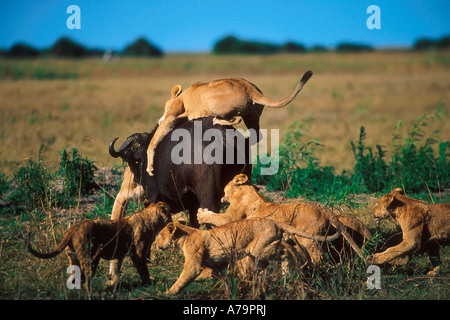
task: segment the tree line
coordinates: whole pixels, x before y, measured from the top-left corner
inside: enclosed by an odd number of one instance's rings
[[[65,58],[75,58],[98,57],[103,57],[106,51],[107,50],[95,48],[89,48],[67,37],[62,37],[55,42],[50,48],[40,50],[29,45],[21,42],[15,44],[8,50],[0,52],[0,55],[12,58],[35,58],[45,56],[49,56]],[[132,43],[126,46],[123,50],[113,53],[117,55],[139,57],[162,57],[164,54],[162,50],[145,38],[142,37],[137,39]]]
[[[220,54],[265,54],[288,53],[324,52],[333,51],[340,53],[348,53],[369,52],[377,50],[372,46],[364,43],[344,42],[339,43],[336,47],[330,48],[320,45],[316,45],[309,48],[300,43],[293,42],[289,42],[279,45],[267,42],[251,41],[240,39],[232,35],[229,35],[216,42],[213,48],[213,53]],[[410,49],[415,51],[436,50],[445,50],[450,49],[450,35],[437,39],[421,38],[414,42],[414,43]]]
[[[330,48],[320,45],[316,45],[309,48],[302,44],[297,42],[289,41],[280,45],[268,42],[243,40],[231,35],[219,39],[213,46],[212,51],[215,54],[270,54],[289,53],[294,54],[311,52],[316,53],[321,52],[334,51],[340,53],[347,53],[370,52],[376,50],[373,46],[361,43],[345,42],[339,43],[335,48]],[[106,50],[95,48],[89,48],[67,37],[63,37],[58,40],[49,48],[40,50],[29,45],[21,42],[15,44],[8,50],[0,51],[0,56],[15,58],[35,58],[45,56],[51,56],[65,58],[73,58],[100,57],[105,55]],[[120,51],[111,52],[116,55],[138,57],[162,57],[164,54],[163,50],[159,48],[144,37],[140,37]],[[450,34],[437,39],[423,38],[416,40],[410,49],[417,51],[440,50],[446,50],[450,49]]]

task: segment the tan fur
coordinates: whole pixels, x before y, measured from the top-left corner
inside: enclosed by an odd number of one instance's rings
[[[115,199],[111,215],[111,220],[118,220],[126,215],[126,209],[130,200],[137,197],[140,202],[145,202],[145,197],[144,190],[142,186],[134,181],[134,175],[131,171],[128,165],[123,175],[123,179],[120,190]]]
[[[158,249],[179,248],[185,256],[184,268],[178,279],[166,293],[175,294],[179,292],[191,282],[205,271],[208,272],[212,268],[228,263],[233,259],[237,259],[237,267],[244,275],[253,268],[251,264],[255,261],[262,261],[278,259],[288,261],[294,259],[294,253],[289,244],[285,241],[290,234],[309,237],[322,241],[330,241],[338,237],[338,231],[333,237],[318,237],[302,232],[287,224],[263,218],[255,218],[232,222],[210,230],[202,230],[189,227],[179,223],[169,223],[160,233],[157,237],[155,243]]]
[[[344,214],[334,214],[326,209],[310,203],[274,203],[269,201],[257,192],[256,188],[249,183],[247,175],[239,174],[231,181],[227,185],[224,190],[226,195],[222,198],[222,202],[229,202],[230,205],[224,214],[218,214],[200,208],[197,217],[200,223],[207,223],[219,226],[229,222],[247,218],[260,217],[264,217],[289,224],[302,231],[316,235],[325,235],[332,226],[340,228],[343,235],[356,252],[364,260],[361,254],[359,246],[355,242],[342,225],[358,232],[366,238],[370,238],[371,234],[365,226],[355,218]],[[313,263],[317,263],[323,258],[323,253],[319,244],[315,241],[304,238],[298,238],[298,242],[307,249]]]
[[[86,280],[85,286],[89,293],[91,279],[94,275],[100,259],[101,258],[108,260],[117,259],[119,262],[119,267],[125,256],[129,251],[133,263],[140,275],[143,284],[148,284],[150,280],[146,262],[149,253],[150,247],[159,231],[168,223],[170,218],[167,213],[167,207],[163,202],[151,205],[139,212],[116,221],[105,219],[86,220],[70,228],[61,241],[53,251],[49,253],[41,253],[34,250],[31,245],[29,238],[27,240],[27,247],[30,252],[38,258],[47,259],[52,258],[62,252],[65,248],[70,260],[70,264],[79,266]]]
[[[128,165],[123,175],[123,179],[120,190],[115,199],[111,215],[111,220],[119,220],[125,216],[127,207],[131,199],[136,198],[141,202],[145,202],[145,196],[143,187],[139,184],[134,181],[134,175],[131,171]],[[113,259],[110,263],[109,275],[108,276],[107,286],[113,286],[117,283],[119,275],[119,269],[120,267],[118,259]]]
[[[259,118],[265,106],[273,108],[279,108],[283,107],[292,101],[312,75],[312,71],[308,71],[304,75],[300,82],[292,93],[286,99],[279,101],[274,101],[266,98],[256,86],[244,79],[236,78],[218,80],[207,83],[198,82],[194,84],[182,93],[182,87],[178,85],[173,87],[171,91],[171,98],[166,102],[164,115],[159,121],[159,126],[152,139],[147,151],[148,160],[147,171],[152,176],[154,155],[156,147],[159,143],[172,129],[177,118],[186,117],[190,120],[211,116],[216,116],[214,123],[232,125],[239,122],[238,117],[242,117],[248,129],[256,129],[256,135],[259,131]]]
[[[439,247],[446,244],[450,241],[450,203],[429,205],[422,201],[417,200],[404,196],[401,189],[397,188],[392,192],[387,194],[380,198],[374,206],[372,210],[376,220],[388,218],[391,219],[399,224],[403,233],[403,239],[401,243],[388,249],[381,253],[378,253],[367,258],[374,264],[381,264],[389,262],[395,259],[409,257],[415,252],[422,249],[428,252],[429,256],[434,268],[429,274],[436,274],[439,270],[440,266]]]

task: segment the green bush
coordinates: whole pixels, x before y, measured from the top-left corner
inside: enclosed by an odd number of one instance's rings
[[[295,122],[289,127],[279,148],[279,171],[274,175],[259,175],[262,164],[258,161],[253,170],[253,183],[266,185],[268,191],[282,191],[286,197],[303,197],[310,200],[326,202],[330,205],[343,204],[354,205],[352,194],[377,193],[386,193],[399,186],[405,188],[407,192],[416,194],[434,192],[438,192],[450,187],[450,141],[438,142],[437,137],[439,131],[435,131],[426,137],[424,128],[428,125],[428,121],[441,117],[441,109],[432,114],[425,114],[413,123],[407,135],[403,138],[397,131],[404,124],[400,122],[394,127],[393,138],[394,145],[389,158],[384,146],[377,144],[375,149],[366,145],[365,141],[366,135],[365,128],[361,127],[358,143],[351,142],[355,163],[352,172],[344,172],[337,174],[334,168],[329,166],[322,166],[315,155],[316,149],[322,145],[315,139],[305,142],[305,134],[309,127],[310,117],[299,123]],[[402,140],[401,145],[396,142]]]
[[[386,153],[381,145],[376,145],[377,152],[373,152],[372,148],[365,146],[364,142],[366,135],[364,127],[361,126],[359,140],[356,146],[352,141],[351,144],[356,163],[354,169],[351,179],[353,189],[359,193],[367,192],[372,193],[383,190],[385,190],[391,178],[388,165],[384,159]]]
[[[252,172],[253,183],[265,185],[269,191],[283,191],[286,197],[296,197],[301,196],[311,200],[326,202],[333,204],[348,195],[349,190],[349,179],[344,173],[340,175],[336,175],[332,166],[322,166],[316,156],[316,148],[323,146],[315,139],[304,142],[304,137],[309,129],[309,124],[312,119],[311,116],[300,122],[295,122],[290,126],[285,134],[283,143],[279,148],[279,171],[274,175],[259,175],[261,164],[258,160]]]
[[[15,187],[9,196],[9,200],[18,205],[19,208],[31,211],[32,209],[46,207],[50,206],[55,199],[56,192],[52,185],[52,176],[48,170],[48,166],[41,154],[42,146],[39,153],[38,162],[30,158],[23,161],[14,172],[12,182]]]
[[[69,152],[66,147],[60,154],[61,158],[60,165],[57,175],[59,175],[63,181],[63,190],[64,198],[68,198],[81,195],[88,195],[91,191],[97,187],[97,185],[94,180],[94,175],[96,168],[93,164],[93,162],[86,158],[83,159],[78,153],[78,149],[74,148]]]
[[[66,148],[60,153],[61,157],[60,166],[57,172],[51,174],[48,164],[41,153],[42,147],[41,148],[37,162],[31,158],[25,160],[19,164],[13,175],[10,188],[13,190],[8,198],[14,205],[15,210],[20,212],[22,210],[31,211],[35,209],[46,209],[52,207],[66,207],[72,205],[77,197],[83,195],[88,195],[97,185],[94,180],[94,175],[96,168],[88,158],[83,159],[75,148],[70,151]],[[7,183],[2,181],[2,185]],[[61,182],[62,186],[57,183]]]

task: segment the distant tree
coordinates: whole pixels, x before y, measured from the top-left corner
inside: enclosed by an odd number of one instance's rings
[[[213,52],[217,54],[272,54],[281,52],[281,47],[277,45],[269,43],[264,42],[252,41],[241,40],[235,37],[230,35],[223,38],[216,42],[213,48]]]
[[[272,44],[263,42],[251,41],[241,41],[239,48],[240,49],[240,53],[255,54],[270,54],[279,53],[280,51],[280,46],[279,46]]]
[[[142,37],[140,38],[139,38],[131,44],[126,47],[123,51],[123,54],[127,56],[146,57],[159,57],[163,56],[163,53],[159,48],[152,44],[146,39]]]
[[[74,58],[80,58],[85,57],[89,55],[89,50],[80,44],[77,43],[67,37],[64,37],[55,42],[55,43],[50,50],[50,54],[57,57]]]
[[[7,53],[7,56],[14,58],[33,58],[38,57],[40,52],[36,49],[28,45],[21,43],[17,43],[10,48]]]
[[[338,44],[335,50],[340,53],[352,53],[367,52],[374,51],[374,48],[368,45],[364,44],[352,43],[345,42],[343,43]]]
[[[291,53],[305,53],[307,50],[305,46],[301,44],[293,42],[287,42],[282,46],[281,50],[284,52]]]
[[[419,51],[434,49],[436,48],[436,41],[433,40],[428,38],[419,38],[413,45],[413,49]]]
[[[219,54],[232,54],[239,53],[240,49],[239,47],[240,45],[240,40],[233,36],[226,36],[226,37],[222,39],[217,42],[216,43],[213,48],[213,52]]]
[[[437,47],[440,49],[450,49],[450,35],[440,38],[437,42]]]
[[[413,49],[418,51],[435,50],[437,49],[442,50],[450,49],[450,35],[446,35],[448,36],[444,36],[439,39],[435,40],[430,38],[421,38],[416,41],[413,45]]]

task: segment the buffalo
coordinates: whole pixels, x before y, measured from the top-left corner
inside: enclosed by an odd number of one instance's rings
[[[145,169],[147,165],[147,148],[157,128],[150,133],[137,133],[130,136],[116,152],[114,145],[118,137],[110,143],[109,152],[112,157],[121,157],[128,164],[121,187],[114,204],[111,219],[120,219],[125,214],[128,203],[131,199],[137,197],[146,204],[163,201],[170,206],[169,213],[175,213],[181,211],[189,211],[189,219],[192,226],[198,227],[199,223],[196,216],[199,208],[207,208],[215,213],[219,211],[221,198],[224,194],[224,187],[235,175],[242,173],[251,176],[251,154],[249,146],[249,138],[245,139],[241,134],[230,126],[213,125],[214,116],[190,121],[186,118],[178,120],[173,131],[163,139],[156,149],[154,165],[154,176],[150,176]],[[107,285],[114,287],[118,284],[118,261],[111,261]],[[215,129],[216,138],[212,149],[212,143],[204,140],[205,134],[210,129]],[[175,141],[171,138],[175,132],[184,134],[187,141],[179,142]],[[176,149],[184,149],[181,157],[172,151]],[[213,149],[216,154],[209,153],[209,157],[204,158],[205,151]],[[178,162],[179,158],[190,159],[195,161]],[[213,156],[219,161],[210,162]]]
[[[196,215],[199,208],[206,208],[217,213],[220,209],[220,202],[225,185],[241,172],[251,176],[251,155],[248,138],[244,138],[241,133],[230,126],[213,125],[214,116],[189,121],[185,118],[179,120],[171,134],[165,137],[156,150],[154,169],[155,175],[151,176],[146,172],[147,160],[147,148],[157,128],[150,133],[136,133],[130,136],[116,152],[114,145],[118,137],[112,141],[109,147],[109,154],[115,158],[120,157],[128,163],[120,191],[116,198],[112,214],[112,219],[119,219],[124,213],[129,200],[134,197],[138,197],[142,200],[152,203],[163,201],[169,205],[171,212],[189,211],[190,222],[192,226],[199,226]],[[215,129],[213,135],[216,139],[211,138],[209,129]],[[174,133],[178,133],[178,141],[175,137]],[[184,138],[181,142],[180,137]]]

